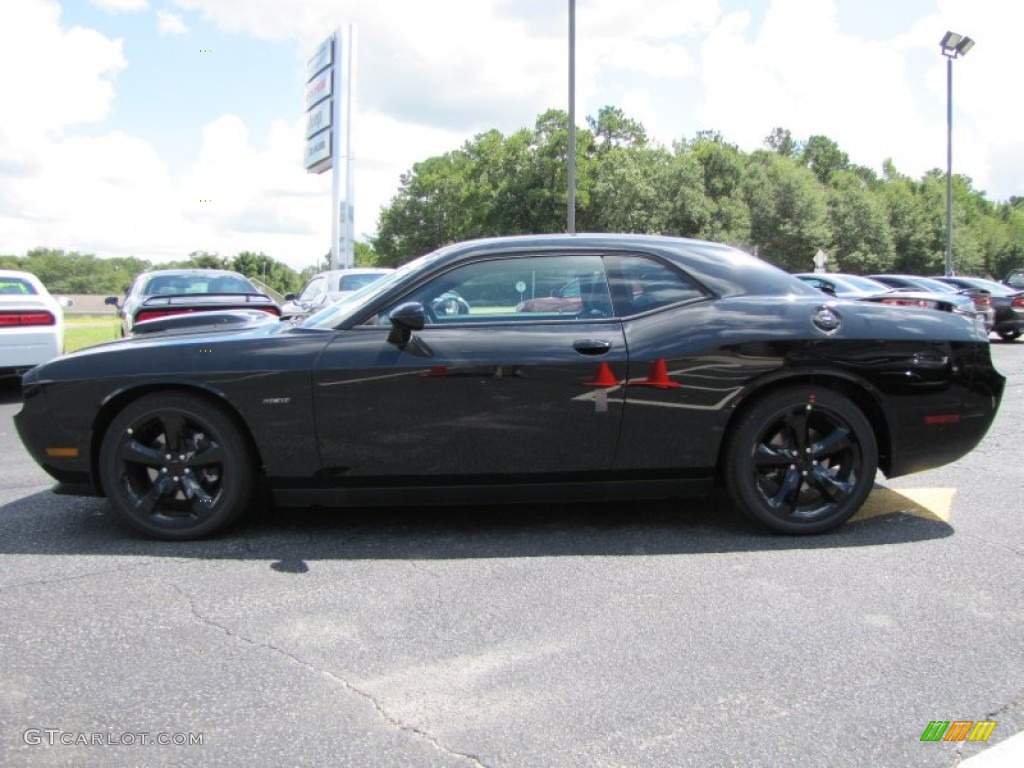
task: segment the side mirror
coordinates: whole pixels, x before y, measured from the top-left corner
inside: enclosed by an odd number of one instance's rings
[[[413,331],[419,331],[424,328],[426,321],[426,313],[423,305],[418,302],[407,302],[396,307],[389,315],[392,326],[388,338],[388,342],[403,348],[408,342]]]
[[[115,308],[119,308],[119,302],[117,296],[109,296],[105,298],[104,303],[106,305],[114,306]]]

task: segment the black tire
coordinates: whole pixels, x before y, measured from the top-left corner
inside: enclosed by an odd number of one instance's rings
[[[190,540],[207,536],[225,528],[245,511],[252,497],[256,476],[253,452],[247,439],[223,410],[199,397],[186,394],[165,392],[150,394],[131,403],[114,418],[103,439],[99,461],[99,474],[106,495],[117,516],[128,525],[153,537],[166,540]]]
[[[725,480],[732,498],[744,513],[778,532],[790,534],[818,534],[839,526],[857,512],[872,489],[878,462],[877,443],[872,427],[860,409],[846,397],[824,387],[800,386],[781,390],[755,402],[739,419],[732,433],[725,459]]]
[[[1011,330],[1007,331],[999,331],[997,332],[1001,339],[1005,342],[1012,342],[1018,339],[1021,335],[1022,331],[1020,330]]]

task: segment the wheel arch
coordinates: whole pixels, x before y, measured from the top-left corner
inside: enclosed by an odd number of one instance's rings
[[[179,383],[170,384],[160,383],[134,387],[120,391],[103,403],[93,421],[90,443],[90,474],[95,488],[101,495],[105,495],[99,469],[99,457],[102,444],[111,424],[118,413],[130,404],[148,395],[159,392],[195,396],[220,409],[227,416],[246,438],[256,460],[257,474],[262,472],[263,460],[258,446],[251,431],[239,412],[229,400],[221,394],[204,387],[193,384]]]
[[[783,389],[798,385],[808,385],[826,388],[846,397],[858,407],[867,419],[874,433],[878,452],[878,467],[887,475],[891,466],[892,436],[879,393],[867,383],[855,377],[831,371],[818,372],[798,372],[761,381],[741,394],[725,426],[725,438],[720,442],[716,465],[718,469],[715,477],[720,484],[723,480],[721,472],[735,429],[735,425],[751,407],[765,398]]]

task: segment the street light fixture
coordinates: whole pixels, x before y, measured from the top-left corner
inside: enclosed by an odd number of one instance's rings
[[[569,0],[568,8],[569,16],[569,30],[568,123],[568,143],[567,154],[568,158],[567,205],[567,232],[575,235],[576,181],[576,156],[575,95],[575,48],[576,26],[576,0]]]
[[[952,61],[966,54],[975,44],[972,38],[948,31],[940,42],[942,54],[947,57],[947,162],[946,185],[946,234],[945,275],[950,276],[954,275],[952,252]]]

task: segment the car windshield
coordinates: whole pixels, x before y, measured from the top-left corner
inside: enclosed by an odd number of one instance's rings
[[[256,292],[252,285],[242,277],[230,275],[216,275],[212,276],[204,275],[156,275],[150,279],[143,291],[143,295],[171,295],[220,293],[251,294]]]
[[[0,277],[0,295],[32,295],[36,294],[35,288],[27,281],[23,279],[15,277]]]
[[[863,291],[880,292],[887,292],[892,290],[891,287],[869,278],[853,275],[846,275],[842,277],[842,282],[855,289]]]
[[[912,281],[923,289],[935,292],[948,293],[958,293],[958,289],[946,283],[926,277],[915,277]]]
[[[990,292],[990,294],[998,296],[1006,296],[1013,295],[1020,292],[1019,289],[1015,289],[994,281],[982,278],[970,278],[963,281],[970,285]]]
[[[337,290],[342,291],[356,291],[366,286],[382,277],[385,273],[379,273],[344,274],[340,276]]]

